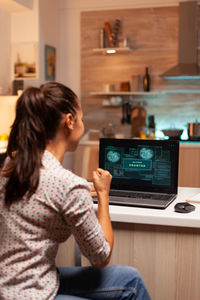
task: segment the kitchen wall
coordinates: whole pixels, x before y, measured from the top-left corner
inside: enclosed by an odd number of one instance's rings
[[[80,96],[84,105],[86,114],[86,128],[90,127],[97,128],[104,125],[107,120],[112,120],[118,124],[121,117],[121,109],[102,109],[101,104],[101,99],[96,97],[91,97],[89,91],[102,89],[103,80],[97,76],[103,73],[103,77],[108,83],[111,78],[118,81],[128,78],[132,75],[144,72],[145,65],[149,65],[148,60],[150,54],[151,58],[151,73],[153,77],[153,89],[157,88],[166,90],[171,89],[175,90],[180,89],[199,89],[199,80],[174,82],[170,81],[162,82],[158,75],[177,63],[178,32],[178,1],[122,1],[97,1],[66,1],[61,1],[62,15],[62,24],[68,26],[63,26],[67,39],[62,41],[63,51],[66,50],[67,56],[71,58],[69,64],[63,61],[62,69],[62,73],[65,77],[68,84],[74,88]],[[107,18],[112,19],[112,14],[115,10],[115,16],[120,17],[120,10],[148,8],[148,9],[161,7],[170,7],[176,10],[172,23],[174,25],[169,28],[170,34],[166,40],[164,26],[166,17],[163,19],[151,13],[153,25],[153,30],[150,31],[151,26],[147,29],[142,22],[140,30],[146,30],[148,40],[152,48],[156,38],[157,42],[153,57],[153,51],[149,54],[146,47],[146,54],[143,48],[139,47],[130,54],[117,56],[108,59],[92,53],[92,48],[98,47],[98,42],[99,30],[102,26],[104,20],[100,15],[105,12]],[[159,127],[186,127],[187,123],[195,119],[199,119],[199,94],[193,93],[179,94],[166,94],[161,97],[157,96],[153,98],[141,98],[137,99],[148,103],[146,107],[148,114],[155,114],[157,123]],[[100,19],[96,18],[91,23],[92,17],[85,22],[91,25],[89,29],[85,23],[86,29],[83,33],[84,14],[88,17],[94,13],[99,13]],[[162,52],[157,58],[155,53],[163,48],[163,40],[165,45],[171,51],[168,57]],[[130,17],[133,26],[130,30],[126,27],[126,33],[136,35],[136,27],[134,31],[134,25],[135,15]],[[94,73],[94,69],[98,66],[98,59],[101,63],[101,69],[102,73],[98,72]],[[160,28],[159,37],[162,42],[159,46],[156,34],[156,29]],[[81,51],[82,63],[79,62],[79,50],[81,46]],[[121,68],[121,76],[119,80],[116,74]],[[137,58],[141,55],[146,59],[142,62]],[[140,69],[135,68],[135,63],[140,64]],[[133,61],[127,69],[127,62]],[[81,72],[80,64],[82,67],[82,74],[80,79],[79,75]],[[126,66],[122,69],[123,59]],[[84,74],[84,70],[87,75],[88,83]],[[68,16],[67,20],[64,20],[64,16]],[[140,38],[140,43],[144,42]],[[80,21],[80,29],[78,26]],[[113,71],[113,63],[115,66]],[[119,68],[115,67],[119,64]],[[79,81],[81,87],[79,89]],[[123,25],[126,26],[126,21]],[[81,41],[80,45],[79,34]],[[95,118],[93,113],[95,111]],[[92,73],[89,72],[93,69]],[[92,81],[89,80],[93,77]]]
[[[45,65],[44,58],[44,45],[47,44],[56,47],[57,51],[57,58],[56,79],[60,82],[59,73],[59,61],[60,57],[59,52],[60,47],[59,42],[60,22],[59,21],[59,6],[57,0],[41,0],[43,1],[34,0],[33,9],[25,11],[9,12],[0,9],[0,30],[2,41],[0,51],[0,62],[1,66],[0,73],[0,88],[0,94],[6,95],[0,97],[0,134],[5,133],[9,133],[14,116],[15,102],[17,97],[13,96],[8,96],[12,91],[13,70],[16,57],[12,57],[11,50],[13,45],[22,45],[35,44],[37,48],[37,62],[38,76],[34,79],[24,79],[24,86],[26,87],[32,85],[37,86],[44,82],[44,69]],[[27,3],[31,4],[32,0]],[[47,6],[48,8],[48,15],[47,12]]]
[[[20,4],[25,6],[31,9],[33,8],[33,1],[35,0],[13,0],[16,2],[20,3]]]
[[[10,14],[4,10],[0,10],[0,35],[1,39],[0,56],[0,67],[1,65],[0,72],[0,94],[8,94],[10,86],[10,78],[11,74],[10,65],[10,59],[11,55],[10,42],[11,27],[10,22]]]
[[[31,85],[38,85],[40,75],[39,68],[40,68],[38,59],[40,55],[39,50],[39,23],[38,10],[39,12],[38,0],[35,0],[33,4],[33,8],[25,12],[24,11],[20,12],[13,12],[9,15],[11,15],[11,28],[10,45],[12,50],[14,49],[20,48],[20,49],[24,47],[25,51],[27,51],[25,47],[32,44],[36,46],[36,54],[37,72],[38,70],[37,78],[24,80],[24,87]],[[17,57],[17,52],[12,51],[12,55],[10,63],[11,74],[10,83],[14,78],[13,72],[14,67],[14,63]],[[12,85],[10,89],[12,90]],[[28,55],[28,53],[25,54]]]
[[[200,98],[199,79],[194,80],[164,80],[159,75],[177,63],[178,41],[178,27],[179,11],[178,7],[167,7],[157,8],[145,8],[96,11],[82,12],[81,19],[81,97],[85,114],[85,120],[87,128],[101,128],[111,121],[114,122],[118,132],[123,131],[125,127],[121,124],[121,108],[106,108],[102,107],[102,101],[107,97],[103,96],[95,96],[90,94],[91,91],[102,91],[105,84],[114,84],[119,89],[120,81],[130,81],[132,84],[132,78],[139,75],[141,80],[144,73],[145,66],[149,66],[152,83],[152,90],[159,91],[166,91],[161,95],[150,97],[132,96],[131,100],[134,106],[137,102],[145,103],[145,107],[148,115],[154,114],[158,129],[171,128],[186,128],[188,123],[200,119]],[[122,34],[128,37],[128,42],[133,51],[124,54],[104,55],[93,52],[93,48],[99,48],[99,31],[106,20],[114,20],[118,18],[122,21]],[[126,126],[128,135],[131,129]],[[138,87],[132,86],[133,91]],[[197,93],[193,92],[189,92],[196,89]]]
[[[40,72],[39,79],[40,83],[44,82],[45,78],[44,70],[44,49],[45,45],[49,45],[55,47],[56,49],[56,79],[57,81],[61,81],[60,74],[60,63],[61,65],[60,58],[60,16],[59,1],[53,0],[43,0],[38,2],[39,8],[39,43],[40,41],[39,48],[39,64]],[[64,61],[64,56],[63,59]]]
[[[8,136],[10,132],[10,128],[14,120],[15,116],[15,106],[17,98],[17,96],[0,96],[0,135],[6,133]]]
[[[81,29],[80,24],[81,12],[90,11],[97,11],[119,9],[129,9],[134,8],[149,7],[178,6],[179,0],[167,0],[165,1],[159,0],[100,0],[102,1],[96,0],[75,0],[60,0],[60,10],[61,32],[61,57],[66,58],[62,61],[61,70],[61,78],[73,89],[74,89],[78,96],[81,96],[80,81],[81,66],[80,61],[80,47]]]
[[[59,5],[58,1],[52,0],[45,0],[41,1],[35,0],[34,1],[33,9],[28,12],[12,13],[12,30],[11,43],[34,43],[37,47],[37,63],[38,73],[36,79],[28,80],[30,79],[24,81],[25,87],[31,85],[37,86],[45,81],[44,69],[45,65],[44,58],[44,49],[45,45],[50,45],[56,47],[57,50],[56,55],[56,80],[60,81],[59,74],[59,67],[60,63],[59,61],[60,57],[59,52],[60,45],[59,44],[60,31],[59,12]],[[47,6],[48,8],[48,15],[47,12]]]
[[[0,94],[9,95],[12,91],[12,81],[14,77],[13,71],[14,67],[14,63],[16,60],[17,52],[12,50],[19,46],[21,50],[24,45],[24,49],[29,45],[33,45],[36,50],[37,75],[36,78],[26,79],[24,81],[24,87],[32,85],[37,86],[44,82],[45,78],[44,73],[45,64],[44,59],[44,46],[47,44],[56,47],[56,80],[61,81],[60,74],[60,34],[59,1],[55,0],[45,0],[41,1],[37,0],[29,0],[26,4],[29,9],[15,10],[15,6],[12,11],[11,6],[5,8],[1,8],[1,1],[0,4],[0,34],[2,31],[1,38],[2,42],[0,52],[0,61],[1,65],[0,76]],[[19,3],[23,4],[24,0],[20,0]]]

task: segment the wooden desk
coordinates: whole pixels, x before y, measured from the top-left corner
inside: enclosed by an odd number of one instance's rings
[[[200,290],[199,286],[200,278],[200,204],[196,204],[196,210],[188,214],[179,214],[174,212],[174,207],[175,203],[182,201],[195,194],[200,193],[200,189],[194,188],[179,188],[178,197],[171,205],[164,210],[137,208],[110,206],[110,210],[114,233],[115,241],[111,260],[110,264],[120,264],[133,266],[139,270],[146,284],[152,299],[153,300],[200,300]],[[82,265],[89,265],[88,261],[82,257]]]

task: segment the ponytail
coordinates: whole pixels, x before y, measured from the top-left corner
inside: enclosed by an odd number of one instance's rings
[[[30,198],[36,190],[39,183],[40,169],[42,165],[41,160],[48,141],[54,138],[61,120],[63,113],[72,113],[75,118],[78,107],[77,96],[67,87],[59,83],[53,82],[49,82],[38,88],[31,87],[26,89],[18,99],[16,106],[16,116],[12,126],[8,141],[7,154],[9,159],[2,171],[2,175],[8,178],[5,188],[5,203],[7,207],[10,207],[12,203],[21,200],[24,195],[28,198]]]

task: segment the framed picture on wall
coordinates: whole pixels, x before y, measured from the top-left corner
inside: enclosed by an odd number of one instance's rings
[[[45,80],[50,81],[54,81],[56,78],[56,48],[52,46],[48,45],[45,45]]]

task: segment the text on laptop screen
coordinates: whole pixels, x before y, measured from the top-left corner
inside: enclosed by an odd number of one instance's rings
[[[100,167],[101,167],[109,171],[113,177],[111,187],[117,187],[120,189],[124,189],[124,188],[133,190],[136,189],[142,190],[146,187],[148,191],[154,191],[159,190],[159,187],[164,188],[165,192],[170,191],[174,184],[176,187],[177,179],[176,165],[177,163],[177,143],[166,141],[135,140],[115,139],[102,139],[100,142]]]

